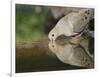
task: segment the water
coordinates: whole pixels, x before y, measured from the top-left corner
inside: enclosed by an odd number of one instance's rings
[[[92,49],[91,51],[91,47],[93,48],[93,43],[91,44],[90,42],[94,40],[90,38],[83,40],[80,44],[78,43],[79,44],[74,44],[66,41],[66,40],[53,41],[53,42],[48,40],[47,38],[44,38],[38,41],[30,43],[32,44],[24,43],[20,43],[16,44],[16,73],[28,72],[32,72],[47,71],[65,70],[82,69],[89,69],[94,67],[94,50]]]

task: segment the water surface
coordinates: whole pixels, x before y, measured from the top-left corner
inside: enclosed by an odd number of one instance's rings
[[[91,51],[91,46],[92,44],[88,42],[94,41],[93,40],[93,39],[84,40],[82,43],[78,44],[74,44],[67,42],[61,40],[53,42],[43,38],[44,39],[42,39],[38,41],[30,43],[32,44],[24,43],[17,43],[16,46],[16,73],[28,72],[32,72],[47,71],[65,70],[82,69],[86,69],[93,68],[94,66],[93,51],[94,53],[93,48]]]

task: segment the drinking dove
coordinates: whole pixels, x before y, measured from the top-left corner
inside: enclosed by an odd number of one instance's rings
[[[50,32],[48,36],[50,40],[56,40],[59,36],[64,35],[68,37],[72,36],[76,36],[82,33],[83,31],[84,33],[84,31],[87,27],[88,22],[93,18],[93,9],[83,9],[81,10],[77,11],[79,12],[72,12],[68,14],[61,18],[55,26]]]

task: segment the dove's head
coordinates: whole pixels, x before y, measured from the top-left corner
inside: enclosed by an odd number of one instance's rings
[[[56,39],[59,35],[59,31],[55,28],[53,28],[50,32],[48,36],[49,39],[55,41],[53,40],[57,40]]]
[[[57,36],[57,31],[54,29],[52,29],[49,34],[48,36],[50,40],[56,40],[56,39],[58,35]]]

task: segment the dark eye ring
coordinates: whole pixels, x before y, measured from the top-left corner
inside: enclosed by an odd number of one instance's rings
[[[52,34],[52,37],[54,37],[54,34]]]

